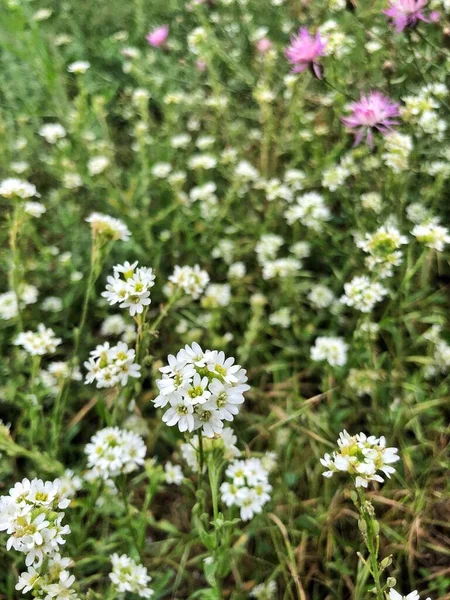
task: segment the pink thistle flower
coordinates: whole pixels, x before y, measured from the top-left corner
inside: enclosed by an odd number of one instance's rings
[[[373,146],[373,131],[376,130],[384,135],[391,131],[393,126],[399,124],[396,119],[399,115],[399,104],[392,101],[388,97],[377,91],[372,91],[367,95],[361,95],[359,100],[348,105],[348,109],[352,111],[350,116],[341,119],[346,126],[355,133],[355,146],[359,144],[365,135],[367,143],[371,149]]]
[[[169,29],[167,25],[162,26],[157,28],[148,33],[146,37],[147,41],[151,46],[155,47],[159,47],[163,45],[167,39],[168,35]]]
[[[272,48],[272,43],[270,39],[266,37],[264,37],[257,41],[255,45],[257,50],[260,54],[264,54]]]
[[[384,14],[391,18],[392,22],[397,32],[401,32],[408,27],[414,27],[419,20],[427,23],[436,22],[439,18],[439,13],[434,12],[430,13],[429,18],[426,17],[423,10],[427,4],[428,0],[390,0],[389,8],[383,11]]]
[[[318,80],[322,78],[321,68],[318,62],[319,57],[325,56],[326,40],[323,40],[318,32],[314,35],[310,34],[307,28],[300,28],[298,34],[291,37],[290,46],[286,47],[285,54],[286,58],[293,66],[292,73],[298,73],[303,72],[310,66]]]

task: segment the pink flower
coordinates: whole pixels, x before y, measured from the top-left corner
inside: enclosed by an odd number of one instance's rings
[[[318,79],[322,78],[321,68],[318,62],[318,58],[325,55],[326,40],[322,40],[319,33],[316,33],[315,36],[311,35],[306,28],[301,28],[297,35],[291,36],[290,46],[286,47],[285,54],[286,58],[293,66],[292,73],[298,73],[303,72],[310,66]]]
[[[426,17],[423,10],[427,4],[428,0],[391,0],[390,3],[389,8],[383,11],[384,14],[391,18],[397,32],[401,32],[408,27],[414,27],[418,21],[428,22],[436,22],[439,18],[439,13],[431,12],[429,18]]]
[[[162,26],[152,30],[146,37],[148,44],[154,47],[159,47],[163,45],[167,39],[168,35],[169,29],[167,25]]]
[[[270,39],[266,37],[264,37],[257,41],[255,45],[257,50],[260,54],[264,54],[272,48],[272,43]]]
[[[359,101],[351,103],[348,107],[352,112],[350,116],[341,119],[344,124],[356,134],[355,139],[355,146],[359,144],[365,135],[367,143],[372,149],[373,145],[373,131],[376,130],[384,135],[391,130],[393,125],[397,125],[398,121],[395,118],[399,116],[399,104],[391,101],[388,97],[377,91],[372,91],[367,95],[361,94]]]

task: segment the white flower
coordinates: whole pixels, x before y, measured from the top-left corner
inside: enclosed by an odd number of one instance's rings
[[[112,477],[116,477],[122,473],[129,473],[136,470],[144,464],[146,449],[143,439],[138,434],[116,427],[109,427],[99,431],[92,437],[90,442],[86,445],[85,450],[88,466],[92,469],[95,478],[108,479]]]
[[[317,308],[325,308],[331,305],[335,298],[333,292],[327,287],[320,284],[316,284],[311,290],[307,297],[313,306]]]
[[[209,276],[207,272],[199,267],[199,265],[195,265],[194,267],[186,266],[181,267],[176,264],[173,274],[169,277],[169,281],[175,286],[194,299],[198,299],[205,289],[209,281]]]
[[[89,359],[83,364],[88,371],[84,383],[89,384],[95,381],[97,388],[101,388],[112,387],[118,384],[125,386],[129,377],[136,378],[140,378],[140,365],[134,362],[135,358],[135,349],[129,349],[126,343],[120,341],[116,346],[110,347],[108,342],[102,345],[98,345],[95,350],[91,351]]]
[[[184,479],[184,476],[181,467],[178,465],[173,465],[169,460],[164,466],[165,475],[165,479],[166,483],[170,484],[181,485]]]
[[[39,195],[34,185],[26,181],[16,178],[9,178],[0,182],[0,196],[8,198],[16,198],[25,199],[33,197]]]
[[[279,258],[272,261],[268,261],[264,264],[262,273],[263,279],[269,280],[275,277],[286,278],[295,276],[300,270],[303,264],[298,259],[291,257],[287,257],[285,258]]]
[[[150,296],[150,290],[154,285],[155,277],[151,268],[143,267],[137,268],[138,260],[132,264],[128,262],[113,267],[114,275],[107,278],[106,291],[101,294],[106,298],[111,305],[120,303],[120,308],[128,308],[131,316],[138,314],[142,314],[145,308],[150,305],[151,301]]]
[[[42,126],[39,131],[39,135],[45,138],[46,141],[51,144],[55,144],[58,140],[63,139],[66,135],[66,130],[61,124],[57,123],[49,123]]]
[[[211,437],[222,432],[224,420],[232,421],[244,400],[243,394],[249,389],[245,370],[235,363],[233,357],[228,357],[222,352],[208,350],[204,352],[199,344],[195,343],[179,351],[176,356],[169,355],[168,364],[160,369],[163,377],[156,381],[160,394],[154,400],[155,407],[169,407],[163,415],[163,421],[169,426],[177,426],[181,432],[202,428],[204,435]],[[228,443],[230,451],[234,443],[230,438]]]
[[[52,329],[45,327],[42,323],[38,325],[38,332],[28,331],[20,333],[13,342],[16,345],[22,346],[24,350],[33,356],[41,356],[47,354],[53,353],[56,351],[56,347],[62,343],[61,339],[56,337]]]
[[[342,338],[332,337],[318,337],[315,342],[315,344],[311,349],[311,358],[316,361],[325,360],[332,366],[342,366],[346,364],[347,360],[347,354],[348,346]]]
[[[269,260],[273,260],[276,256],[280,248],[283,244],[283,239],[281,236],[274,234],[265,234],[261,236],[261,237],[255,248],[259,264],[263,265]]]
[[[138,564],[125,554],[120,556],[116,553],[111,555],[112,571],[109,576],[118,593],[123,595],[131,593],[143,598],[150,598],[154,593],[152,589],[147,586],[152,578],[148,575],[147,570],[144,566]]]
[[[202,305],[208,308],[215,308],[228,306],[230,302],[231,298],[231,290],[229,284],[209,284],[204,293],[202,300]]]
[[[152,175],[156,178],[164,179],[168,177],[172,170],[172,165],[169,163],[161,162],[159,163],[155,163],[152,168],[151,171]]]
[[[105,170],[109,165],[109,159],[105,156],[96,156],[89,159],[87,167],[88,171],[91,176],[100,174],[105,171]]]
[[[76,61],[68,66],[68,72],[79,74],[84,74],[90,67],[90,63],[86,61]]]
[[[366,436],[363,432],[351,437],[345,430],[340,433],[338,441],[339,451],[327,454],[319,461],[327,470],[322,474],[327,478],[332,477],[335,472],[342,471],[348,472],[354,477],[356,487],[367,487],[370,481],[384,482],[383,478],[376,472],[380,471],[389,478],[396,470],[390,465],[400,460],[397,448],[387,447],[385,437]]]
[[[38,202],[28,201],[24,203],[24,209],[26,213],[36,218],[38,218],[42,216],[46,211],[46,207],[42,204]]]
[[[316,231],[322,231],[324,222],[329,220],[331,216],[329,209],[326,206],[323,197],[316,192],[310,192],[297,198],[294,204],[289,207],[285,212],[285,217],[289,225],[299,221],[306,227]]]
[[[412,231],[412,235],[416,237],[418,241],[424,244],[428,247],[440,252],[444,251],[444,245],[450,243],[450,236],[447,228],[440,225],[436,219],[429,220],[430,221],[416,225]]]
[[[100,213],[94,212],[85,220],[91,225],[92,233],[114,240],[126,241],[130,239],[131,234],[125,224],[120,220]]]
[[[270,493],[272,489],[268,481],[268,471],[264,468],[261,460],[257,458],[250,458],[245,460],[235,460],[228,466],[225,473],[231,482],[223,482],[220,488],[222,496],[222,501],[228,506],[236,505],[240,508],[240,512],[242,520],[248,520],[252,519],[254,515],[261,512],[263,507],[270,499]]]
[[[407,595],[402,595],[392,588],[389,591],[389,600],[420,600],[420,597],[417,591],[415,590],[411,592]],[[430,598],[426,599],[430,600]]]
[[[349,282],[344,285],[344,290],[345,294],[340,298],[340,302],[350,307],[353,307],[365,313],[371,312],[376,303],[381,302],[388,292],[388,290],[379,283],[370,281],[370,279],[366,276],[356,276]]]

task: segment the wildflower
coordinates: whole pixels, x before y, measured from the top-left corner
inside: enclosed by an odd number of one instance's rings
[[[120,342],[115,346],[111,347],[107,341],[105,344],[97,346],[95,350],[91,351],[89,360],[83,364],[88,371],[86,375],[85,383],[89,384],[95,381],[97,388],[107,388],[119,384],[123,386],[127,384],[129,377],[136,378],[140,378],[140,365],[134,362],[135,358],[135,349],[129,349],[126,343]]]
[[[120,308],[128,308],[131,316],[142,314],[145,309],[151,304],[150,294],[150,290],[154,285],[155,276],[152,269],[147,267],[137,267],[138,261],[134,262],[136,263],[131,264],[127,262],[122,265],[120,264],[113,267],[114,275],[107,278],[106,291],[102,292],[102,296],[112,305],[119,303]]]
[[[42,126],[39,131],[39,135],[45,138],[46,141],[51,144],[55,144],[58,140],[63,139],[66,135],[66,131],[63,126],[58,123],[49,123]]]
[[[313,306],[317,308],[325,308],[329,306],[334,300],[334,295],[332,291],[327,287],[321,284],[317,284],[312,288],[307,297]]]
[[[36,569],[41,566],[45,558],[57,552],[60,545],[65,543],[64,536],[70,532],[69,526],[61,524],[64,517],[64,510],[70,502],[61,491],[59,481],[43,481],[39,479],[24,479],[9,490],[9,495],[0,496],[0,530],[5,531],[9,536],[6,546],[7,550],[11,548],[26,555],[26,566]],[[21,582],[29,586],[36,571],[32,571],[28,577],[24,577]]]
[[[388,595],[389,599],[390,600],[420,600],[420,597],[417,591],[415,590],[411,592],[407,595],[402,595],[392,588],[391,588]],[[427,600],[430,600],[430,598],[427,598]]]
[[[245,460],[234,460],[227,468],[225,474],[231,481],[226,481],[222,483],[220,489],[222,496],[222,501],[228,506],[237,505],[240,509],[240,513],[242,520],[247,521],[252,519],[255,514],[261,513],[264,505],[270,501],[270,493],[273,487],[269,484],[268,477],[269,473],[264,467],[260,458],[250,458]]]
[[[372,91],[367,95],[361,94],[360,100],[352,103],[348,106],[352,114],[348,117],[343,117],[342,122],[351,130],[355,132],[355,145],[359,144],[365,135],[368,146],[373,148],[373,131],[378,131],[384,135],[392,130],[392,126],[397,125],[398,121],[396,119],[399,115],[399,105],[391,101],[388,97],[377,91]]]
[[[371,280],[366,276],[356,276],[349,282],[344,285],[344,290],[345,294],[340,298],[340,302],[348,306],[353,307],[362,312],[367,313],[372,310],[376,303],[380,302],[389,291],[379,283]]]
[[[298,221],[306,227],[318,232],[323,229],[323,223],[329,220],[331,216],[329,209],[325,204],[324,199],[321,195],[316,192],[310,192],[298,197],[297,196],[295,203],[287,208],[284,215],[289,225],[291,225]]]
[[[128,241],[131,234],[126,225],[120,220],[100,213],[94,212],[86,220],[91,226],[93,234],[101,236],[107,239],[115,240]]]
[[[289,308],[285,307],[273,313],[269,317],[269,323],[275,326],[279,326],[286,329],[290,327],[291,323],[291,312]]]
[[[230,302],[231,298],[231,290],[229,284],[209,284],[206,289],[203,296],[202,301],[202,306],[209,308],[216,308],[228,306]]]
[[[169,355],[168,364],[160,369],[164,377],[156,381],[160,394],[154,400],[155,407],[169,407],[163,416],[163,421],[169,426],[178,425],[179,430],[191,432],[201,428],[206,437],[214,437],[215,433],[221,433],[224,420],[232,421],[244,400],[244,392],[248,390],[246,371],[236,364],[233,357],[226,358],[223,352],[204,350],[196,343],[179,351],[176,356]]]
[[[439,14],[433,11],[427,19],[423,11],[429,0],[390,0],[389,8],[383,11],[384,14],[390,18],[397,32],[401,32],[408,27],[413,28],[420,21],[428,23],[437,21],[439,17]]]
[[[120,556],[116,553],[111,555],[112,571],[109,575],[114,587],[120,595],[124,595],[128,593],[135,594],[142,598],[150,598],[154,592],[148,585],[152,578],[148,575],[147,570],[144,566],[138,564],[128,556],[124,554]]]
[[[39,195],[34,185],[26,181],[16,178],[9,178],[0,182],[0,196],[7,198],[12,198],[27,199]]]
[[[392,225],[388,224],[382,226],[373,233],[366,233],[363,239],[357,241],[357,246],[369,255],[366,261],[367,266],[371,270],[381,266],[382,270],[380,276],[392,276],[392,266],[397,266],[401,263],[402,253],[399,249],[401,246],[408,243],[408,238],[400,234],[397,228]]]
[[[322,72],[318,60],[320,57],[325,55],[326,41],[322,39],[319,32],[312,36],[306,28],[300,28],[298,34],[291,37],[290,45],[285,51],[286,58],[293,66],[292,73],[299,73],[305,71],[309,66],[313,72],[318,79],[322,79]]]
[[[267,280],[271,279],[277,276],[283,278],[291,277],[295,276],[302,267],[302,263],[297,259],[293,257],[289,257],[285,258],[279,258],[275,260],[265,262],[263,269],[263,278]]]
[[[84,74],[90,67],[90,63],[87,61],[76,61],[68,66],[68,72],[78,74]]]
[[[257,255],[258,261],[262,266],[268,260],[274,259],[278,251],[283,244],[283,239],[281,236],[274,234],[263,234],[255,247],[255,250]]]
[[[165,479],[166,483],[170,484],[181,485],[184,479],[184,476],[181,467],[178,465],[173,465],[169,460],[164,466],[165,475]]]
[[[277,586],[276,582],[272,580],[266,583],[262,583],[255,586],[251,592],[249,596],[258,600],[274,600],[276,596],[277,592]]]
[[[209,276],[207,272],[201,269],[199,265],[195,264],[194,267],[186,266],[181,267],[177,265],[175,266],[173,274],[169,277],[169,281],[176,287],[182,290],[186,294],[190,296],[194,299],[198,299],[204,291],[209,281]]]
[[[111,478],[116,477],[121,474],[126,474],[134,471],[144,464],[146,449],[143,439],[136,433],[115,427],[107,427],[97,432],[86,446],[85,450],[88,466],[92,471],[93,478],[100,478],[105,480]]]
[[[342,471],[350,473],[355,479],[356,487],[367,487],[370,481],[384,482],[383,478],[376,472],[380,471],[389,478],[396,471],[391,465],[400,459],[397,448],[391,447],[386,447],[386,441],[384,437],[366,436],[363,432],[351,437],[345,430],[340,433],[338,441],[339,451],[327,454],[319,462],[328,469],[322,474],[329,478],[336,472]]]
[[[419,242],[423,243],[426,246],[440,252],[444,250],[445,244],[450,243],[450,236],[447,228],[440,225],[437,219],[430,219],[432,220],[416,225],[411,232],[413,236],[415,236]]]
[[[146,37],[146,39],[150,46],[155,47],[159,47],[163,46],[166,41],[168,37],[169,30],[168,25],[163,25],[159,27],[152,30]]]
[[[89,160],[87,165],[88,171],[91,176],[98,175],[105,171],[105,170],[109,165],[109,159],[105,156],[94,156]]]
[[[24,211],[28,214],[36,218],[38,218],[42,216],[46,211],[46,207],[42,204],[38,202],[27,201],[24,205]]]
[[[315,344],[311,349],[311,359],[317,361],[326,360],[330,366],[344,366],[347,361],[347,355],[348,345],[344,342],[342,338],[336,337],[318,337],[315,342]]]
[[[50,354],[56,352],[56,347],[62,343],[61,339],[56,337],[54,331],[41,323],[38,326],[37,332],[29,331],[23,332],[18,335],[13,342],[15,345],[22,346],[24,350],[33,356],[42,356],[46,354]]]

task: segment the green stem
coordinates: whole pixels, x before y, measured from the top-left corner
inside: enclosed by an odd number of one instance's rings
[[[385,596],[384,597],[383,587],[381,583],[381,575],[378,561],[379,547],[378,523],[374,517],[372,517],[364,507],[366,500],[364,493],[361,488],[357,488],[359,503],[357,505],[361,518],[366,525],[366,531],[363,535],[366,546],[369,552],[370,561],[369,566],[375,585],[377,600],[384,600]]]
[[[23,322],[20,304],[20,255],[18,245],[18,236],[21,223],[21,204],[16,202],[13,213],[9,238],[9,242],[12,259],[10,274],[10,286],[15,295],[17,304],[17,326],[18,332],[23,331]]]
[[[93,234],[91,245],[90,268],[83,304],[82,315],[79,324],[74,333],[74,347],[69,366],[69,372],[62,385],[58,395],[55,401],[52,420],[52,449],[55,456],[59,445],[62,423],[73,373],[77,360],[81,336],[85,326],[90,297],[96,279],[100,264],[100,248],[95,236]]]

